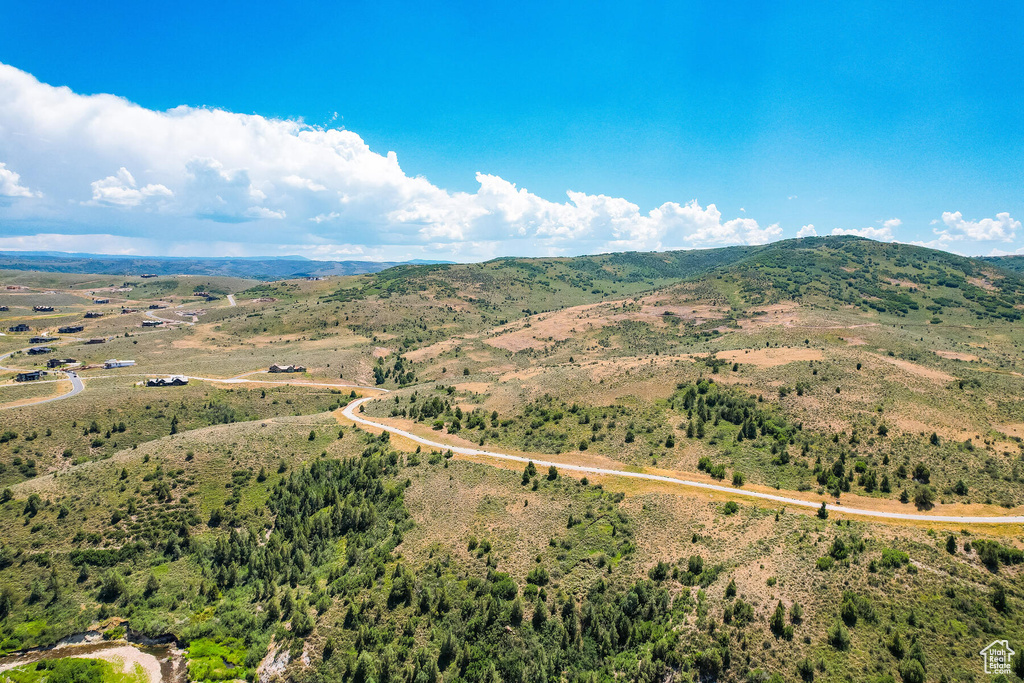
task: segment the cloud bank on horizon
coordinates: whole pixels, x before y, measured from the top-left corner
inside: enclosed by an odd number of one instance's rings
[[[377,154],[354,131],[310,126],[298,121],[183,106],[162,112],[150,110],[113,95],[79,95],[67,88],[47,85],[19,69],[0,63],[0,250],[83,251],[120,254],[239,255],[297,254],[320,259],[448,258],[469,261],[504,255],[561,255],[628,250],[651,250],[765,243],[785,237],[782,226],[746,217],[725,218],[714,203],[668,201],[646,212],[626,199],[567,191],[567,202],[552,202],[496,175],[477,172],[477,192],[451,192],[402,171],[395,153]],[[945,249],[982,242],[1012,245],[1022,224],[1008,214],[968,221],[957,211],[946,211],[934,222],[934,239],[924,244]],[[899,240],[900,219],[892,218],[864,228],[833,228],[831,234],[852,234],[886,241]],[[792,233],[800,238],[819,234],[812,224]]]

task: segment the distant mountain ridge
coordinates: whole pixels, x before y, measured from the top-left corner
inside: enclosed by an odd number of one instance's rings
[[[317,277],[374,273],[399,265],[419,265],[449,263],[441,261],[412,260],[404,262],[344,261],[318,261],[299,256],[233,257],[204,258],[200,257],[165,257],[49,252],[0,252],[0,269],[71,273],[92,273],[139,276],[143,274],[174,275],[225,276],[269,281],[302,277]]]
[[[1020,273],[1024,272],[1024,255],[1007,255],[1005,256],[993,256],[979,257],[980,260],[994,265],[1008,271]]]

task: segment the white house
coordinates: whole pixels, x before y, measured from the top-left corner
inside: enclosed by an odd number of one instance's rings
[[[104,364],[104,368],[108,369],[113,368],[133,366],[135,365],[135,360],[125,360],[109,359]]]

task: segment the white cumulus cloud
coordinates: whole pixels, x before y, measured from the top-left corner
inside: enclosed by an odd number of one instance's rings
[[[893,232],[894,227],[902,223],[897,219],[892,219],[884,221],[882,227],[868,227],[853,229],[833,228],[832,235],[852,235],[880,241],[893,241],[895,238]]]
[[[969,221],[964,219],[960,210],[955,212],[943,212],[941,219],[942,223],[946,226],[945,230],[936,229],[935,233],[941,236],[946,234],[950,240],[968,239],[982,241],[998,241],[1009,242],[1015,239],[1017,230],[1021,229],[1021,222],[1012,218],[1008,212],[998,213],[995,218],[985,218],[975,221]]]
[[[762,225],[751,217],[726,218],[714,203],[668,201],[646,212],[627,199],[569,190],[562,201],[550,201],[495,175],[479,172],[475,192],[451,192],[403,171],[394,152],[376,153],[355,132],[206,108],[181,107],[157,112],[112,95],[79,95],[65,87],[52,87],[15,68],[0,64],[0,147],[6,158],[0,166],[0,196],[37,198],[31,211],[13,201],[0,206],[0,219],[16,216],[36,234],[108,234],[111,230],[146,245],[201,244],[215,234],[224,252],[276,245],[285,250],[311,244],[322,254],[345,254],[359,248],[376,257],[454,254],[469,259],[505,253],[550,254],[763,243],[781,237],[779,224]],[[7,164],[34,180],[30,191]]]
[[[170,197],[174,194],[165,186],[158,184],[149,184],[138,188],[135,178],[125,167],[121,167],[117,174],[91,182],[92,192],[92,198],[88,203],[94,205],[101,205],[127,207],[136,207],[150,200]]]
[[[40,195],[32,191],[27,187],[21,185],[21,178],[20,174],[6,167],[5,162],[0,162],[0,196],[5,197],[34,197]]]
[[[817,236],[818,234],[814,225],[812,224],[807,224],[800,228],[796,236],[799,238]]]

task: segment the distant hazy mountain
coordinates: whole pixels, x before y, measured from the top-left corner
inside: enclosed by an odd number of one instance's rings
[[[447,263],[439,261],[414,260],[405,262],[341,261],[314,261],[301,256],[209,258],[179,257],[149,257],[79,253],[37,252],[0,252],[0,269],[74,273],[90,273],[138,275],[146,274],[167,275],[179,274],[236,277],[264,280],[275,280],[299,277],[319,277],[331,275],[348,275],[378,272],[397,265]]]

